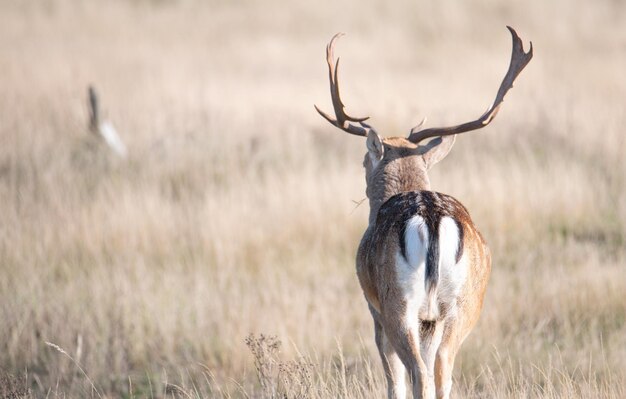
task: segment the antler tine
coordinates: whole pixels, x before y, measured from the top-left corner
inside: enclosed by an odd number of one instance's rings
[[[445,136],[457,134],[479,129],[487,125],[494,119],[497,114],[507,92],[512,87],[514,82],[517,77],[532,58],[533,54],[532,42],[530,42],[530,47],[528,52],[524,51],[522,41],[513,28],[507,26],[512,36],[512,53],[509,68],[500,86],[493,104],[481,117],[476,120],[452,127],[432,128],[417,131],[419,126],[412,129],[409,138],[410,141],[417,143],[427,138],[438,136]]]
[[[345,107],[341,99],[339,89],[338,79],[339,59],[335,61],[334,56],[334,45],[336,40],[345,34],[337,32],[326,47],[326,56],[329,72],[329,76],[331,97],[336,119],[334,119],[315,105],[314,106],[318,113],[333,125],[351,134],[362,136],[367,136],[368,126],[362,123],[370,117],[359,118],[351,117],[345,113]],[[348,122],[357,122],[362,126],[357,126]]]

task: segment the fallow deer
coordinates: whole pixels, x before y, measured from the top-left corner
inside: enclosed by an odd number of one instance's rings
[[[336,41],[342,34],[335,35],[327,46],[326,53],[329,72],[331,97],[336,120],[315,106],[320,115],[332,124],[350,134],[366,137],[367,152],[364,161],[368,197],[370,206],[369,225],[361,241],[356,258],[357,274],[374,322],[376,343],[381,357],[388,385],[388,398],[402,398],[406,397],[405,370],[409,373],[414,398],[448,398],[451,392],[453,363],[460,346],[478,320],[491,268],[490,252],[483,237],[472,221],[466,208],[451,196],[431,191],[427,170],[446,156],[451,149],[457,134],[479,129],[489,124],[496,115],[506,94],[519,74],[532,58],[532,42],[528,52],[524,51],[522,42],[513,28],[507,27],[512,35],[513,46],[510,64],[491,107],[476,120],[452,127],[420,129],[422,124],[413,128],[407,138],[397,137],[381,138],[372,127],[364,122],[369,118],[357,118],[346,115],[339,91],[338,78],[339,59],[334,60],[333,49]],[[427,138],[433,139],[422,145]]]
[[[88,86],[88,103],[90,114],[89,127],[92,132],[100,137],[112,151],[122,158],[127,157],[127,149],[112,123],[106,120],[102,121],[100,118],[100,111],[98,97],[95,90],[92,86]]]

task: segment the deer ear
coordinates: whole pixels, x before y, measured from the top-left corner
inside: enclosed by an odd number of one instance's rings
[[[422,154],[422,156],[426,165],[427,169],[430,169],[433,165],[437,163],[447,156],[451,149],[456,139],[456,135],[438,137],[428,142],[424,147]]]
[[[374,165],[382,159],[384,155],[384,149],[381,138],[373,129],[369,129],[367,136],[366,145],[367,145],[368,153],[372,162]]]

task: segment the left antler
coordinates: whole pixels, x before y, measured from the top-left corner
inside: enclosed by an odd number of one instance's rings
[[[339,91],[338,76],[339,59],[334,60],[333,50],[335,41],[344,34],[342,33],[336,33],[327,46],[326,52],[329,74],[331,97],[336,118],[334,119],[314,105],[319,114],[335,126],[351,134],[362,136],[367,136],[367,132],[370,127],[363,122],[370,117],[358,118],[351,117],[344,112],[345,107],[341,100]],[[357,122],[360,126],[350,123],[351,122]]]

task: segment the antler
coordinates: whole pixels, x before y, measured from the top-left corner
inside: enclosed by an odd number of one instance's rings
[[[521,40],[513,28],[507,26],[512,36],[513,44],[511,60],[508,71],[505,76],[500,86],[493,104],[481,117],[476,120],[459,125],[450,127],[434,128],[419,130],[421,124],[413,128],[408,138],[412,143],[418,143],[427,138],[438,136],[447,136],[479,129],[489,124],[496,116],[507,92],[512,86],[516,78],[532,58],[533,54],[532,42],[530,42],[530,48],[528,52],[524,52],[523,45]]]
[[[341,100],[339,90],[338,77],[339,57],[335,62],[333,52],[334,43],[344,33],[336,33],[326,47],[326,55],[329,73],[331,97],[336,118],[334,119],[315,105],[314,106],[318,113],[333,125],[351,134],[362,136],[367,136],[367,132],[370,127],[362,122],[370,117],[358,118],[351,117],[344,112],[345,107]],[[355,125],[349,122],[358,122],[361,126]]]
[[[89,126],[92,131],[95,132],[97,131],[97,128],[100,123],[98,98],[94,88],[91,86],[89,86],[88,89],[89,108],[90,114],[90,121]]]

